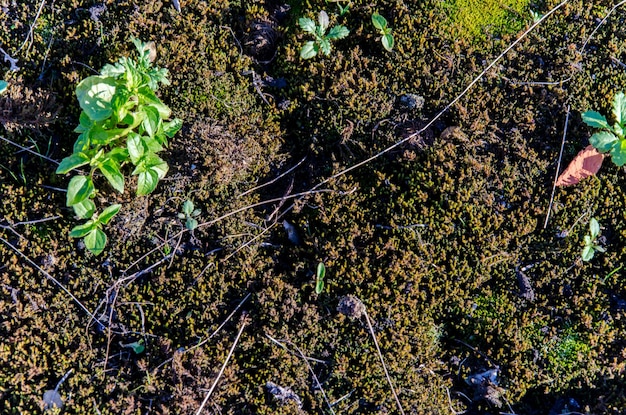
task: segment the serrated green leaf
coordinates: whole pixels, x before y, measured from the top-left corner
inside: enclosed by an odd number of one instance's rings
[[[119,63],[114,63],[116,64],[105,64],[101,70],[100,72],[102,76],[116,78],[125,73],[126,69],[123,65]]]
[[[91,196],[95,191],[91,177],[79,175],[80,176],[75,176],[69,181],[66,202],[66,206],[72,206],[81,202]]]
[[[610,152],[611,158],[614,164],[621,167],[626,163],[626,139],[622,139],[624,140],[619,140],[615,142]]]
[[[120,170],[120,166],[116,160],[108,158],[99,165],[100,170],[111,185],[114,189],[121,193],[125,192],[124,191],[124,177]]]
[[[348,29],[344,26],[340,25],[332,27],[326,37],[326,38],[331,40],[335,40],[345,38],[349,33],[349,29]]]
[[[307,41],[303,46],[300,53],[300,57],[303,59],[309,59],[314,57],[318,54],[319,46],[313,41]]]
[[[186,219],[185,226],[188,230],[192,230],[196,229],[198,225],[198,221],[196,219],[189,217]]]
[[[183,204],[182,210],[185,215],[190,216],[191,216],[194,210],[194,205],[192,201],[188,200],[186,200]]]
[[[115,204],[110,206],[103,210],[103,212],[98,216],[97,220],[98,222],[106,225],[119,211],[121,207],[121,205],[119,204]]]
[[[106,245],[107,241],[107,236],[102,230],[97,228],[93,230],[85,236],[84,240],[85,246],[90,252],[96,256],[100,255],[103,251]]]
[[[605,153],[613,148],[618,139],[613,133],[606,131],[601,131],[592,135],[589,140],[590,144],[600,152]]]
[[[615,120],[618,124],[622,125],[625,120],[626,122],[626,98],[623,92],[619,92],[614,96],[613,103],[613,113]]]
[[[316,29],[316,25],[314,21],[312,19],[303,17],[298,20],[298,24],[301,28],[304,31],[310,33],[315,33]]]
[[[112,113],[112,109],[111,102],[116,90],[116,83],[114,79],[102,76],[91,76],[86,78],[77,85],[76,93],[81,109],[94,121],[101,121],[110,117]]]
[[[387,26],[387,20],[382,16],[377,13],[373,13],[371,17],[372,18],[372,22],[375,28],[382,32]]]
[[[156,171],[152,169],[147,170],[139,173],[138,176],[137,193],[136,191],[137,196],[147,195],[153,191],[156,187],[158,183],[159,179],[158,175]]]
[[[319,42],[319,46],[321,51],[326,55],[330,55],[331,51],[331,45],[329,40],[327,39],[321,39]]]
[[[75,226],[71,231],[69,235],[70,237],[74,238],[78,238],[83,237],[93,231],[93,230],[97,229],[97,225],[98,224],[93,221],[90,220],[85,223],[81,225]]]
[[[608,129],[610,126],[607,121],[605,117],[601,114],[595,111],[587,111],[582,114],[582,119],[588,126],[596,128],[604,128]]]
[[[64,174],[76,168],[87,164],[90,162],[90,158],[82,152],[77,154],[73,154],[63,159],[59,165],[56,170],[56,174]]]
[[[87,198],[81,202],[76,204],[72,206],[76,215],[82,219],[90,219],[93,215],[95,211],[95,205],[91,199]]]
[[[381,41],[383,46],[387,51],[391,52],[393,48],[394,44],[394,39],[392,35],[390,34],[386,34],[382,36]]]

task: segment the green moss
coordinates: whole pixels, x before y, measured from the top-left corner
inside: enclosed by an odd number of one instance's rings
[[[448,15],[454,34],[471,41],[479,41],[508,34],[513,34],[520,30],[531,19],[528,0],[510,0],[506,1],[490,0],[447,0],[441,4]]]

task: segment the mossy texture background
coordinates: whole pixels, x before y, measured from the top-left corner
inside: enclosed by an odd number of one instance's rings
[[[65,414],[195,414],[216,379],[241,326],[246,325],[203,413],[226,414],[399,413],[365,318],[337,311],[348,295],[363,302],[404,413],[623,413],[626,402],[622,381],[626,365],[625,172],[606,161],[599,174],[574,187],[557,189],[547,225],[546,220],[568,108],[569,112],[563,164],[588,144],[590,133],[579,114],[591,108],[608,115],[613,94],[626,88],[624,10],[609,2],[569,1],[533,30],[427,129],[356,169],[337,174],[421,130],[534,22],[530,10],[546,14],[557,2],[354,1],[343,17],[335,4],[322,1],[180,1],[180,12],[171,1],[0,1],[0,47],[18,61],[19,71],[0,66],[9,89],[0,98],[0,343],[0,413],[41,414],[44,394],[71,370],[59,390]],[[163,155],[171,169],[154,194],[139,199],[105,189],[98,196],[104,204],[122,203],[122,210],[107,229],[110,245],[96,258],[67,235],[76,222],[65,204],[66,177],[55,175],[56,163],[71,152],[79,110],[73,91],[79,81],[120,56],[133,54],[131,36],[156,43],[158,65],[169,68],[172,83],[158,93],[185,125]],[[298,17],[315,17],[323,9],[351,35],[333,43],[332,55],[302,61],[298,50],[308,38],[297,25]],[[590,217],[599,219],[604,252],[585,264],[580,257]],[[393,30],[395,51],[385,52],[370,21],[374,11],[384,16]],[[189,232],[177,215],[187,199],[201,211],[198,229]],[[327,267],[324,292],[315,293],[315,269],[320,261]],[[146,345],[140,354],[128,346],[136,342]],[[288,391],[278,397],[271,383]]]

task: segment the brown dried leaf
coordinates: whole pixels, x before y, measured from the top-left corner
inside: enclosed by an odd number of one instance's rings
[[[568,166],[557,179],[556,186],[564,186],[575,185],[585,178],[596,174],[600,168],[605,155],[600,153],[599,153],[591,144],[577,154]]]

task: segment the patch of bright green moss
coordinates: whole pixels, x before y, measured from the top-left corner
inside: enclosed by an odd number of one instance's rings
[[[521,29],[530,17],[528,10],[529,0],[446,0],[443,5],[447,12],[453,31],[463,38],[480,41],[492,36],[498,36],[515,33]]]

